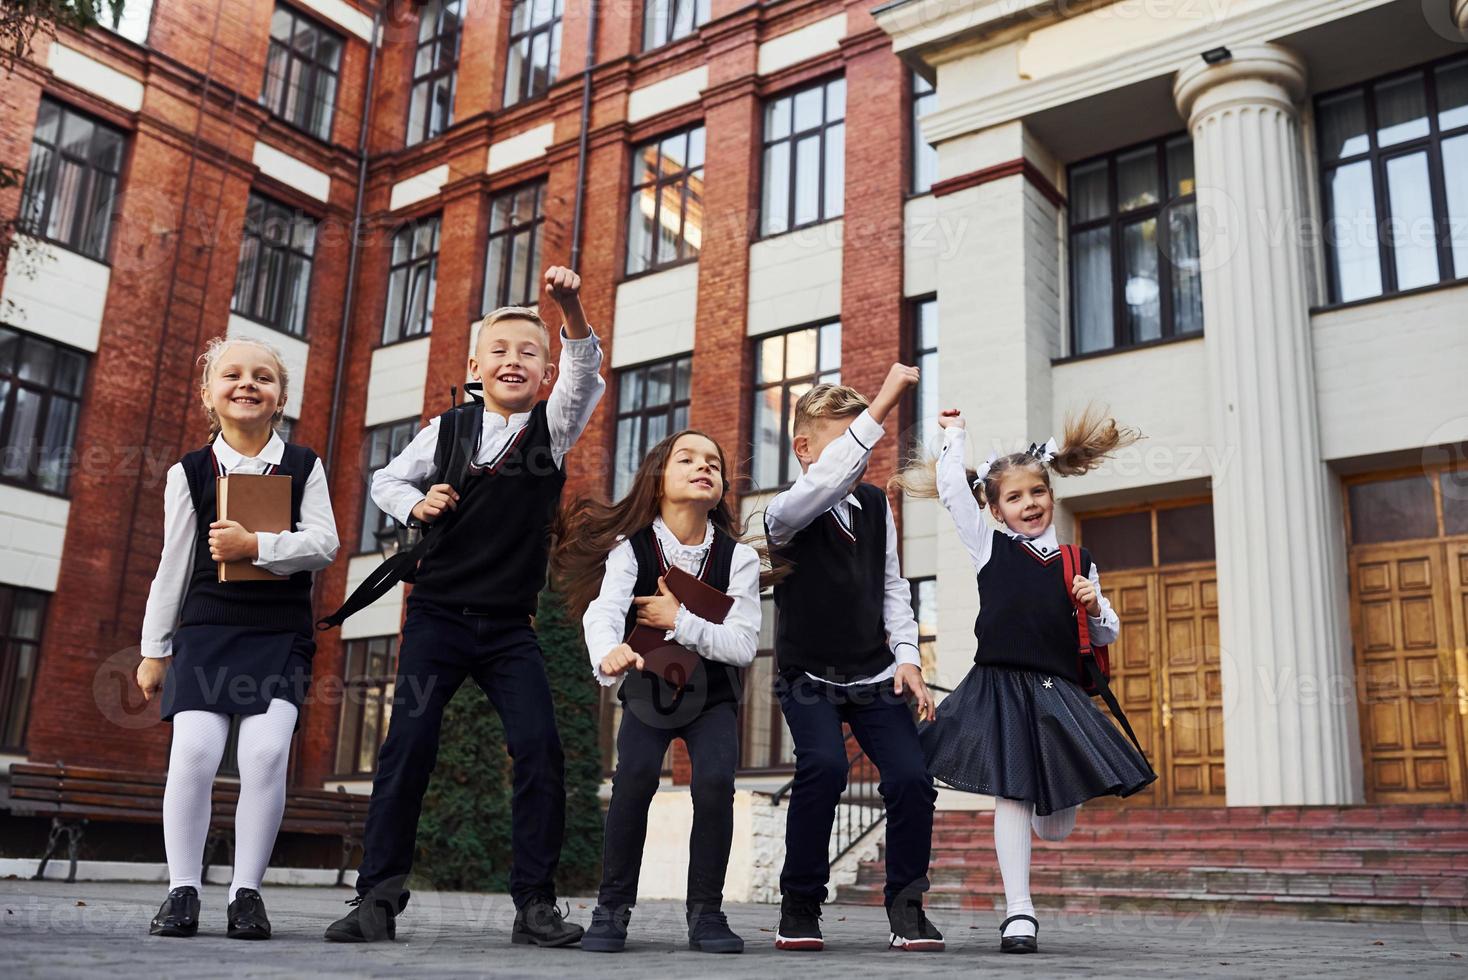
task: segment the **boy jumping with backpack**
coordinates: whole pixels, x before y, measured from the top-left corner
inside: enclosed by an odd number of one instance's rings
[[[405,908],[421,804],[435,763],[444,708],[467,676],[479,684],[501,717],[513,766],[511,895],[516,908],[512,942],[557,947],[579,943],[584,929],[564,920],[556,904],[554,877],[563,840],[565,809],[563,758],[544,662],[531,621],[546,574],[551,525],[565,480],[564,458],[585,427],[604,391],[599,341],[588,324],[579,300],[580,277],[570,269],[552,266],[544,275],[545,294],[559,306],[564,318],[559,369],[549,361],[550,339],[546,323],[530,308],[503,307],[484,316],[469,363],[470,376],[483,384],[483,403],[465,403],[432,420],[396,458],[373,476],[370,494],[379,508],[404,524],[425,526],[401,639],[392,717],[380,755],[364,832],[363,855],[351,911],[326,930],[327,941],[364,942],[395,938],[395,917]],[[540,398],[561,375],[548,399]]]

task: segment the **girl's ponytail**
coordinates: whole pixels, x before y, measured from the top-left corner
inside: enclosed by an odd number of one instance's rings
[[[1104,459],[1119,449],[1132,445],[1143,437],[1135,428],[1121,426],[1102,409],[1089,405],[1081,412],[1067,414],[1062,444],[1054,457],[1048,464],[1050,470],[1061,476],[1081,475],[1098,467]]]

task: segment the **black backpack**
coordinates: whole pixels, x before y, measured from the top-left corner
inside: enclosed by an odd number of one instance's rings
[[[477,449],[483,421],[482,383],[472,381],[463,387],[472,400],[454,406],[439,416],[439,427],[434,459],[438,482],[447,482],[457,491],[462,491],[465,475]],[[451,511],[426,526],[415,545],[386,559],[351,593],[337,610],[316,623],[317,629],[326,630],[339,626],[349,617],[370,605],[400,582],[412,582],[419,562],[426,554],[432,541],[452,524],[457,512]]]

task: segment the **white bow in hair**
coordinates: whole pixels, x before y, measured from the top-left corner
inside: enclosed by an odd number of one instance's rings
[[[985,480],[993,465],[999,458],[997,451],[991,451],[986,461],[977,468],[971,486],[975,488],[979,487]]]
[[[1047,464],[1054,459],[1058,452],[1058,445],[1053,435],[1042,445],[1031,443],[1029,448],[1026,452],[1030,456],[1036,459],[1043,464]]]

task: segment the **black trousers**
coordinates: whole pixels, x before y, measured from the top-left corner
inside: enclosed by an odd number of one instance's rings
[[[796,771],[787,814],[786,853],[780,880],[782,895],[825,901],[830,870],[828,847],[836,810],[847,783],[849,762],[841,723],[848,723],[863,752],[879,770],[879,789],[887,813],[885,903],[890,907],[899,897],[919,899],[927,887],[936,794],[906,699],[892,692],[892,681],[846,688],[826,684],[801,675],[777,678],[776,691],[792,737],[796,756]]]
[[[513,769],[511,897],[518,908],[537,896],[555,898],[554,877],[562,847],[565,819],[564,762],[544,660],[535,633],[526,619],[509,621],[479,616],[410,598],[403,632],[390,725],[380,755],[364,832],[363,858],[355,888],[363,896],[379,886],[399,889],[411,870],[422,801],[436,762],[443,710],[466,677],[472,677],[501,716]]]
[[[646,836],[649,806],[659,787],[663,759],[673,738],[684,738],[692,766],[693,825],[689,842],[689,867],[686,900],[689,914],[720,909],[732,837],[734,784],[738,753],[737,705],[728,702],[709,706],[685,724],[661,726],[640,719],[634,711],[623,710],[617,738],[618,760],[605,824],[603,873],[598,902],[613,907],[635,905]],[[654,846],[671,847],[672,841],[657,841]]]

